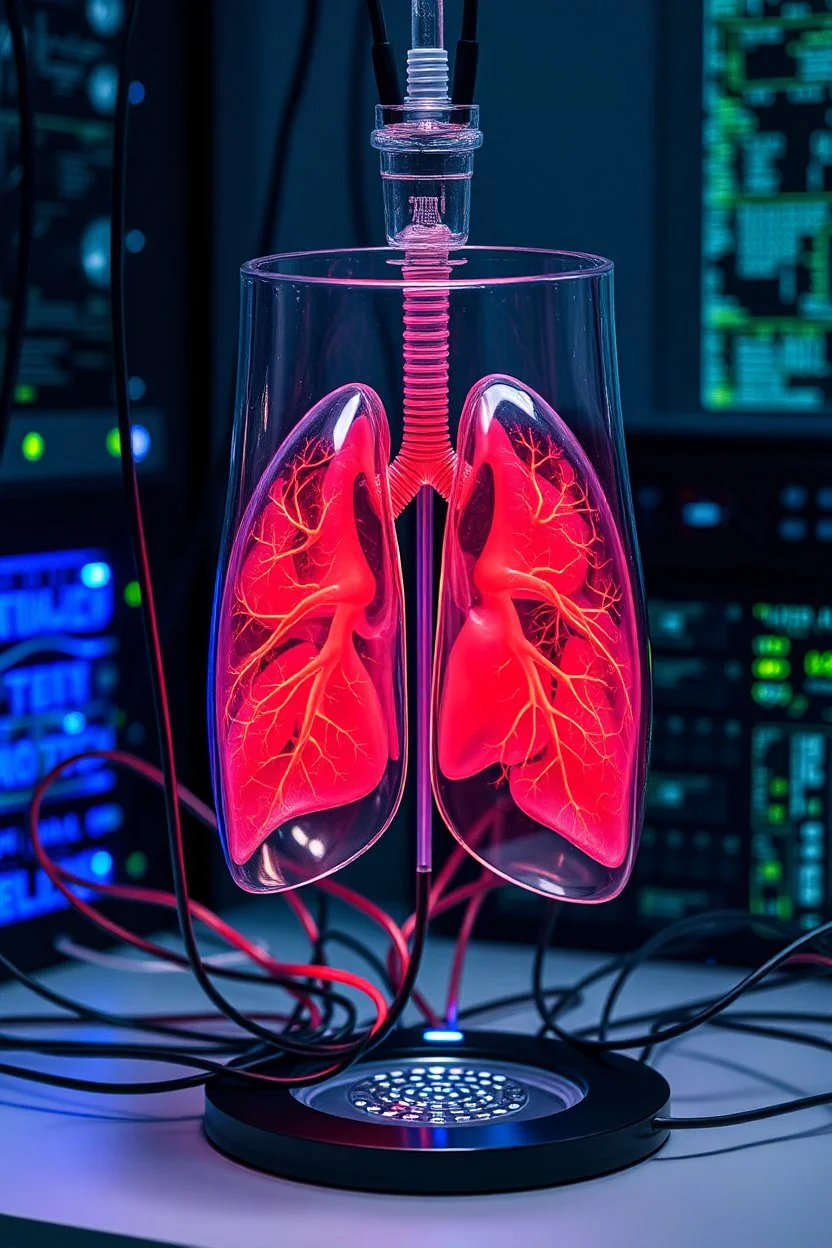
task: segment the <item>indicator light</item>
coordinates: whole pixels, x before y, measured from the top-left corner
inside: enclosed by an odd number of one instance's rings
[[[464,1038],[463,1033],[456,1029],[431,1028],[423,1031],[423,1038],[426,1042],[433,1043],[460,1043]]]
[[[134,458],[138,464],[143,461],[149,452],[151,445],[151,438],[148,430],[142,424],[137,424],[132,427],[131,436],[131,442]]]
[[[113,427],[108,432],[106,436],[106,448],[108,453],[115,458],[119,458],[121,454],[121,449],[120,434],[117,427]]]
[[[753,647],[755,653],[764,656],[785,656],[789,654],[791,649],[791,642],[788,637],[775,635],[761,635],[754,638]]]
[[[790,675],[791,665],[787,659],[774,657],[757,658],[752,665],[752,671],[755,677],[771,680],[784,680]]]
[[[111,579],[111,569],[109,564],[101,561],[95,561],[83,565],[80,572],[80,578],[84,586],[88,588],[101,588],[107,585]]]
[[[130,853],[127,858],[125,864],[125,869],[130,878],[137,879],[145,875],[148,868],[148,858],[142,851],[136,850]]]
[[[125,587],[123,595],[125,603],[130,607],[139,607],[141,604],[141,590],[138,581],[129,581]]]
[[[107,851],[103,850],[99,850],[92,854],[90,861],[90,869],[93,875],[101,877],[107,876],[112,869],[113,863],[112,855]]]
[[[37,462],[42,458],[45,450],[45,443],[42,435],[38,432],[34,431],[30,431],[24,435],[21,444],[21,450],[25,459],[30,462]]]

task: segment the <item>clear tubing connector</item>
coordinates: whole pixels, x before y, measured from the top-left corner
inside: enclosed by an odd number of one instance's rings
[[[407,249],[423,246],[441,250],[461,247],[467,242],[470,225],[470,202],[475,150],[481,146],[483,137],[479,127],[479,110],[477,105],[453,105],[443,101],[413,99],[402,105],[377,106],[376,125],[371,141],[380,154],[386,237],[390,246]]]

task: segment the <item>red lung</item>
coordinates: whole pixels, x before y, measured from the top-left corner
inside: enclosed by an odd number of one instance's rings
[[[390,821],[400,795],[404,764],[403,596],[387,480],[389,434],[381,403],[370,389],[355,384],[332,393],[303,419],[268,467],[236,534],[223,597],[216,700],[226,835],[231,859],[242,865],[276,832],[272,857],[285,845],[297,883],[320,867],[330,870],[368,846]],[[306,818],[343,808],[352,813],[367,799],[359,818],[317,820]],[[302,848],[311,844],[314,853],[304,869],[296,864]]]
[[[568,427],[538,396],[510,378],[488,378],[470,392],[460,424],[457,465],[446,530],[436,670],[434,783],[442,810],[463,842],[471,815],[504,793],[533,824],[548,828],[604,866],[615,868],[625,860],[632,836],[633,795],[638,753],[639,673],[636,623],[627,563],[620,536],[596,474]]]

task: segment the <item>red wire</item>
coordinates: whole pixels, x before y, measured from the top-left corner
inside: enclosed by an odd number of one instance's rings
[[[798,953],[787,959],[784,965],[805,964],[811,964],[832,967],[832,958],[816,953],[808,952],[806,953]]]
[[[458,934],[449,981],[445,1011],[445,1019],[448,1027],[456,1027],[462,976],[466,954],[476,921],[488,891],[484,889],[472,896],[468,903]],[[491,883],[490,877],[484,875],[481,880]]]
[[[397,975],[393,976],[394,983],[400,982],[404,975],[409,959],[409,947],[401,929],[387,912],[373,902],[340,883],[330,879],[324,879],[316,886],[323,891],[342,900],[369,918],[383,929],[391,939],[391,954],[397,961]]]
[[[96,757],[124,766],[158,783],[162,781],[161,773],[152,765],[121,751],[86,751],[64,760],[44,776],[35,789],[29,815],[29,829],[37,861],[55,886],[71,905],[108,933],[154,956],[169,957],[169,951],[132,933],[75,895],[67,885],[73,884],[108,896],[175,909],[175,895],[160,890],[110,884],[83,878],[54,862],[43,846],[40,836],[40,811],[45,794],[61,773],[80,760]],[[271,974],[323,980],[356,989],[370,998],[377,1012],[373,1033],[381,1026],[387,1014],[387,1003],[381,991],[369,981],[351,972],[319,965],[284,963],[276,961],[206,907],[189,899],[189,911],[193,917],[203,922],[221,938]],[[321,1015],[316,1005],[307,998],[299,984],[296,989],[287,989],[305,1003],[310,1011],[310,1021],[314,1027],[320,1023]],[[191,806],[192,795],[181,784],[177,790],[184,805]],[[193,806],[198,806],[213,819],[211,812],[197,799],[193,799]]]

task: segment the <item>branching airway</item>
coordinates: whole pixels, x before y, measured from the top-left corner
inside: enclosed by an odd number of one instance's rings
[[[632,775],[637,747],[637,663],[633,606],[621,544],[599,486],[576,461],[573,465],[557,437],[554,412],[552,434],[505,397],[513,392],[507,379],[495,381],[493,394],[475,395],[460,424],[460,440],[471,459],[468,481],[455,484],[446,539],[446,565],[441,610],[444,621],[462,620],[444,647],[437,753],[440,782],[468,782],[467,799],[454,808],[482,808],[485,785],[507,786],[513,803],[536,824],[555,831],[605,867],[619,867],[625,859],[630,841]],[[480,496],[483,481],[489,481],[488,506]]]
[[[357,407],[348,396],[330,396],[332,430],[310,421],[310,437],[300,436],[274,463],[261,507],[238,535],[224,603],[225,665],[218,687],[218,716],[228,805],[226,824],[232,859],[245,864],[274,830],[291,821],[359,801],[376,791],[391,760],[402,754],[394,693],[401,626],[401,588],[393,578],[392,517],[377,478],[378,433],[371,410]],[[292,848],[310,877],[332,867],[332,843],[304,829],[298,824]],[[369,558],[361,540],[357,502],[374,513]],[[371,841],[375,832],[370,825],[359,833]]]

